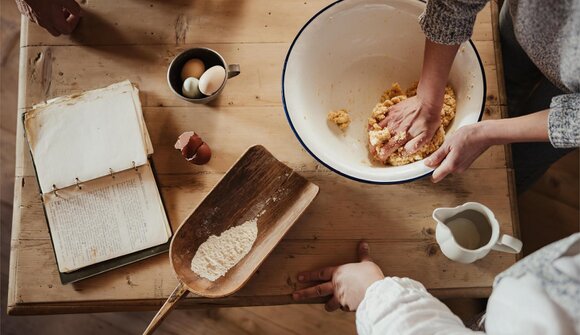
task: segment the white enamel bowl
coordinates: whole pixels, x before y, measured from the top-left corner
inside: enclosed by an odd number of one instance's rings
[[[383,92],[394,82],[399,82],[404,89],[419,78],[421,70],[425,37],[420,28],[418,18],[425,8],[425,4],[418,0],[345,0],[333,3],[316,14],[300,31],[289,49],[283,71],[282,88],[283,102],[288,120],[297,137],[310,154],[327,167],[344,176],[362,182],[386,184],[411,181],[429,174],[433,171],[421,161],[398,167],[388,167],[373,165],[368,157],[366,126],[367,120]],[[457,95],[457,114],[449,129],[448,135],[460,127],[480,121],[484,109],[486,84],[482,64],[474,45],[469,41],[461,46],[451,70],[449,81]],[[352,122],[344,133],[325,119],[329,110],[348,109]]]

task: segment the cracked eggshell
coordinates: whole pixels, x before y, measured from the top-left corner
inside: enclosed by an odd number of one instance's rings
[[[174,148],[180,150],[187,145],[187,144],[192,136],[196,134],[194,133],[196,132],[190,131],[182,133],[178,138],[177,141],[174,146]]]
[[[211,150],[208,145],[204,142],[198,148],[195,155],[190,161],[195,164],[200,165],[206,164],[211,158]]]
[[[199,79],[205,71],[205,64],[200,59],[194,58],[187,61],[182,68],[181,73],[181,79],[185,82],[186,78],[193,77],[197,79]]]
[[[210,68],[205,72],[202,75],[199,80],[199,90],[205,95],[211,95],[217,92],[220,88],[224,82],[226,78],[226,74],[225,69],[221,66],[217,65]]]
[[[204,95],[200,92],[199,87],[199,80],[194,77],[190,77],[184,80],[182,87],[182,93],[185,97],[192,98],[200,98]]]
[[[174,146],[176,150],[177,149],[181,151],[183,157],[188,161],[194,164],[200,165],[205,164],[210,160],[211,156],[211,150],[207,144],[193,131],[189,131],[184,133],[179,136],[177,141]]]

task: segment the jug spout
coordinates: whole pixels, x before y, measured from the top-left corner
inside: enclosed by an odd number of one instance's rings
[[[450,216],[449,211],[453,209],[449,208],[436,208],[432,214],[433,218],[437,224],[436,227],[436,240],[440,245],[447,242],[452,236],[451,229],[447,226],[445,222]]]
[[[442,224],[444,225],[445,220],[452,216],[451,212],[455,209],[452,208],[438,208],[433,211],[432,217],[438,224]]]

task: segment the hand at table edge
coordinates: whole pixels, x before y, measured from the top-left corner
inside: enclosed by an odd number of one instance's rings
[[[357,248],[359,263],[350,263],[338,266],[327,267],[313,271],[306,271],[298,274],[297,278],[300,283],[320,283],[313,286],[298,290],[292,294],[292,298],[296,301],[302,301],[314,298],[323,297],[330,297],[326,303],[325,308],[329,312],[334,311],[340,308],[345,311],[355,311],[363,300],[367,289],[377,281],[385,278],[380,268],[374,263],[370,257],[370,248],[367,242],[360,241]]]

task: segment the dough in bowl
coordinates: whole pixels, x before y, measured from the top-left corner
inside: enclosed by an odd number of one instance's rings
[[[413,154],[408,155],[403,146],[387,157],[380,157],[379,153],[381,148],[393,137],[405,137],[405,133],[396,134],[387,127],[382,128],[379,124],[387,115],[390,107],[406,99],[416,95],[417,83],[415,83],[403,93],[402,89],[398,83],[393,83],[391,88],[385,91],[382,96],[379,103],[376,104],[368,121],[369,152],[374,161],[387,165],[396,166],[408,164],[425,158],[439,148],[443,142],[447,128],[455,116],[456,108],[456,100],[454,90],[448,85],[445,90],[444,101],[441,111],[441,124],[430,142],[426,144]]]

